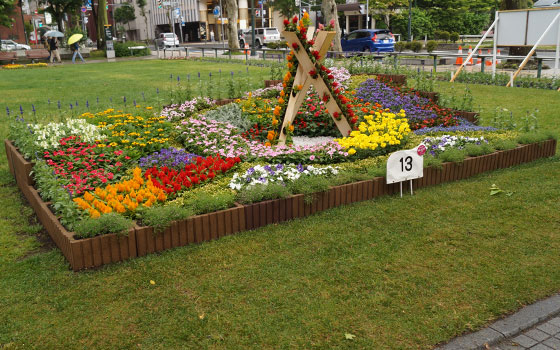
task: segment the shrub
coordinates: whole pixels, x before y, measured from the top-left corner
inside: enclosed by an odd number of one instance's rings
[[[517,142],[513,140],[503,139],[499,140],[497,140],[493,142],[493,145],[496,150],[507,150],[515,148],[517,146]]]
[[[394,50],[398,52],[403,52],[406,48],[406,46],[407,42],[403,41],[399,41],[394,44]]]
[[[412,50],[412,42],[407,41],[406,43],[405,41],[404,48],[407,50]]]
[[[449,36],[450,41],[454,43],[458,41],[460,38],[460,36],[458,32],[451,32]]]
[[[442,152],[439,156],[439,157],[442,162],[446,162],[461,163],[464,161],[466,155],[465,150],[453,149],[449,149]]]
[[[434,33],[434,37],[437,39],[442,40],[446,42],[450,39],[450,34],[448,31],[442,30],[436,30]]]
[[[412,51],[417,52],[417,53],[421,51],[423,47],[423,45],[421,41],[415,41],[411,42],[411,47]]]
[[[278,42],[273,42],[266,44],[266,47],[272,49],[282,49],[287,47],[287,42],[285,41],[276,41]]]
[[[259,202],[266,200],[285,198],[291,194],[287,187],[281,184],[276,184],[272,183],[267,185],[257,185],[245,188],[240,191],[237,196],[238,201],[243,204],[247,204]]]
[[[304,194],[304,200],[307,204],[313,202],[314,197],[314,193],[319,192],[325,191],[329,189],[330,183],[326,178],[320,177],[301,177],[288,186],[293,194]]]
[[[191,208],[194,214],[197,215],[213,212],[230,208],[234,206],[235,199],[235,195],[232,193],[221,193],[213,195],[209,195],[206,193],[198,193],[184,202],[185,207]]]
[[[91,58],[105,58],[106,54],[107,53],[103,50],[91,50],[89,56]]]
[[[143,56],[150,55],[151,51],[147,48],[140,50],[130,50],[129,47],[140,46],[145,46],[145,44],[141,42],[127,41],[129,42],[121,43],[115,43],[114,45],[115,51],[115,55],[116,57],[139,56]]]
[[[128,230],[133,226],[133,221],[115,213],[107,213],[109,214],[104,214],[97,218],[88,218],[81,221],[75,225],[75,229],[76,237],[81,238],[88,238],[100,235],[113,233],[119,235],[126,235]]]
[[[232,124],[242,132],[244,132],[251,128],[252,124],[251,120],[247,118],[242,115],[242,111],[238,104],[234,103],[230,103],[210,111],[204,115],[208,119],[214,120],[220,122],[226,122]]]
[[[442,168],[442,160],[429,154],[425,154],[424,157],[424,168],[430,168],[428,167],[438,168]]]
[[[432,52],[436,49],[438,44],[437,43],[436,41],[431,40],[427,42],[426,47],[427,52]]]
[[[545,141],[551,139],[556,139],[558,138],[557,134],[553,131],[541,131],[537,132],[527,132],[519,135],[517,139],[518,144],[528,144],[540,142]]]
[[[154,206],[137,212],[138,218],[141,219],[143,225],[154,227],[154,233],[157,233],[161,232],[170,226],[171,222],[185,219],[192,215],[192,209],[181,207],[174,204],[163,206]]]

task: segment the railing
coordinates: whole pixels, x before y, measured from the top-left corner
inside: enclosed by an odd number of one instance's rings
[[[202,57],[213,57],[217,58],[221,55],[222,57],[226,56],[230,59],[236,57],[247,60],[253,59],[272,60],[276,60],[280,61],[285,59],[290,50],[286,48],[280,49],[240,49],[218,48],[198,47],[188,46],[186,47],[172,48],[163,50],[163,55],[166,59],[166,52],[170,52],[172,58],[177,51],[181,56],[183,51],[186,58],[190,57],[195,53],[200,53]],[[429,60],[434,72],[437,71],[439,59],[455,59],[459,57],[466,59],[469,53],[462,54],[445,52],[422,52],[418,53],[414,52],[350,52],[328,51],[327,57],[335,59],[355,57],[360,59],[361,65],[365,59],[381,61],[388,57],[392,57],[396,68],[399,61],[397,58],[425,59]],[[474,54],[472,58],[476,62],[480,57],[481,61],[480,68],[483,73],[486,68],[486,60],[494,58],[493,54]],[[543,60],[551,60],[554,58],[536,57],[532,57],[531,60],[537,63],[537,78],[540,78],[542,74]],[[496,55],[496,59],[502,60],[523,60],[525,56]]]

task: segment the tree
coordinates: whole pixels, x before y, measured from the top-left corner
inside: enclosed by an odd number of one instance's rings
[[[332,20],[334,20],[334,28],[336,32],[336,35],[334,39],[334,44],[333,51],[342,51],[341,42],[341,32],[339,23],[338,19],[337,4],[335,0],[322,0],[322,11],[324,15],[325,20],[328,24]]]
[[[423,39],[424,35],[432,36],[434,29],[432,23],[434,22],[425,10],[417,8],[412,8],[411,25],[411,34],[415,40],[419,40]],[[403,37],[408,40],[408,10],[395,16],[392,21],[392,25],[393,31],[403,34]]]
[[[370,2],[370,11],[375,8],[375,12],[381,16],[387,28],[391,28],[391,18],[397,14],[397,10],[404,8],[408,6],[408,0],[375,0]]]
[[[72,13],[78,11],[83,4],[83,0],[40,0],[40,3],[46,5],[45,11],[52,14],[56,20],[59,30],[63,30],[63,19],[65,13]]]
[[[136,2],[140,10],[140,15],[144,17],[145,24],[146,30],[146,42],[149,38],[148,29],[148,21],[145,9],[147,2],[146,0],[136,0]]]
[[[299,13],[299,7],[297,7],[294,0],[272,0],[270,3],[273,8],[280,13],[283,17],[288,18],[289,18],[298,13]]]
[[[9,0],[0,0],[0,26],[3,26],[8,27],[12,25],[13,21],[12,16],[15,10],[15,1]]]
[[[114,12],[114,20],[119,23],[122,23],[123,25],[128,24],[128,27],[130,31],[130,26],[129,22],[134,20],[136,19],[134,7],[127,3],[126,3],[122,6],[117,8]]]
[[[239,49],[239,44],[237,31],[237,27],[238,9],[237,0],[224,0],[224,11],[228,19],[228,23],[227,27],[228,31],[228,44],[229,48],[234,49]]]

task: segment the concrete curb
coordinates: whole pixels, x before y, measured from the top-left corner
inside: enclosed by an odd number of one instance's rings
[[[554,316],[560,313],[560,294],[556,294],[548,298],[527,306],[514,314],[503,319],[497,321],[480,331],[455,338],[448,343],[433,350],[484,350],[488,346],[496,344],[503,340],[514,336],[530,328],[538,323]]]

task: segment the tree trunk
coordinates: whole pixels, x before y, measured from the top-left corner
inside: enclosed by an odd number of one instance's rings
[[[106,0],[98,0],[98,22],[97,20],[98,28],[98,35],[100,43],[101,48],[105,48],[106,44],[105,33],[105,25],[108,24],[107,13],[106,4]]]
[[[228,19],[227,29],[228,31],[228,45],[230,49],[239,49],[239,43],[237,31],[238,9],[237,0],[225,0],[224,5],[224,9]]]
[[[336,35],[334,39],[334,44],[333,51],[342,51],[340,34],[341,32],[339,23],[338,19],[338,15],[335,0],[323,0],[322,5],[322,9],[326,23],[327,25],[334,18],[335,26]]]

